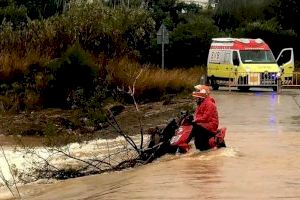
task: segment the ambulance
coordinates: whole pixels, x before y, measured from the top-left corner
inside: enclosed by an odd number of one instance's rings
[[[218,90],[219,86],[225,85],[227,86],[230,84],[237,87],[241,90],[248,90],[252,87],[268,87],[272,88],[277,91],[278,81],[288,81],[292,79],[294,68],[294,55],[293,48],[286,48],[281,51],[276,60],[270,48],[262,39],[238,38],[213,38],[209,51],[207,66],[207,80],[214,90]]]

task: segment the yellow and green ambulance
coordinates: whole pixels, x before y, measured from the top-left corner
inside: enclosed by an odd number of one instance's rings
[[[209,52],[207,64],[207,79],[214,90],[217,90],[220,86],[232,83],[240,89],[243,90],[247,90],[251,87],[270,87],[276,90],[278,80],[284,81],[288,81],[292,79],[294,68],[294,53],[292,48],[283,49],[276,60],[270,48],[262,39],[238,38],[213,38],[212,41]]]

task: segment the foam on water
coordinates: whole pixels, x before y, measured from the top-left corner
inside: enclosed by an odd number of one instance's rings
[[[230,157],[240,157],[241,155],[238,149],[231,147],[222,148],[204,151],[200,151],[196,149],[192,141],[191,143],[191,148],[188,153],[183,154],[179,153],[174,155],[175,154],[167,154],[160,158],[155,161],[156,162],[166,162],[179,159],[182,160],[199,160],[206,161],[213,160],[217,158],[220,158],[225,157],[223,158]]]
[[[201,152],[199,151],[194,149],[187,154],[181,157],[181,159],[188,160],[213,160],[217,158],[224,157],[237,157],[239,153],[236,149],[229,147],[225,148],[223,148],[210,150]]]
[[[78,158],[84,160],[93,159],[97,159],[105,161],[109,161],[111,163],[121,161],[119,160],[127,158],[125,156],[132,157],[132,148],[130,148],[122,136],[115,139],[108,140],[102,139],[95,140],[82,143],[73,143],[58,149],[62,151],[61,153],[51,148],[42,147],[31,149],[18,148],[6,147],[3,152],[0,153],[0,175],[2,175],[2,178],[0,178],[0,186],[4,185],[3,179],[7,180],[12,185],[13,178],[11,174],[13,173],[15,178],[18,183],[20,183],[20,178],[25,178],[27,182],[31,182],[30,178],[33,174],[36,167],[44,163],[43,159],[47,159],[50,164],[60,169],[68,168],[83,165],[83,163],[79,161],[64,155],[63,151],[64,152],[70,155]],[[140,142],[140,136],[139,135],[131,137],[139,146]],[[124,147],[128,147],[128,149],[131,153],[127,152],[123,154],[120,159],[120,151],[124,151]],[[148,137],[146,135],[144,141],[148,141]],[[8,163],[6,162],[5,157],[7,157]],[[10,168],[12,171],[11,173]]]

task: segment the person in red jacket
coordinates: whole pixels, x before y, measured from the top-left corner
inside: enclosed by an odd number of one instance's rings
[[[216,105],[214,99],[209,95],[210,93],[209,87],[204,85],[198,85],[194,87],[197,90],[192,93],[192,96],[196,98],[197,107],[194,113],[193,120],[192,125],[193,123],[193,128],[192,135],[194,136],[194,140],[196,148],[200,150],[207,150],[214,147],[214,144],[210,141],[214,141],[215,135],[216,135],[219,124],[218,114]]]

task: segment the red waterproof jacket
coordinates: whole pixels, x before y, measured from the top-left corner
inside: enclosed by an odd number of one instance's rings
[[[194,122],[213,133],[216,133],[219,125],[219,122],[217,109],[215,104],[215,100],[212,97],[208,96],[203,101],[196,109],[194,115]]]

